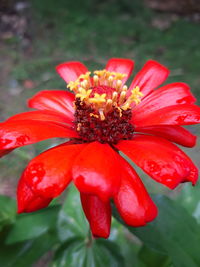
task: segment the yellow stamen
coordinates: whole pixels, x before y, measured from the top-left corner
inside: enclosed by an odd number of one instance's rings
[[[119,107],[116,108],[120,111],[119,112],[120,117],[122,117],[122,109]]]
[[[98,104],[98,105],[103,103],[106,102],[106,98],[105,100],[106,96],[106,94],[105,93],[101,95],[97,93],[95,93],[93,98],[90,98],[89,101],[91,103]]]
[[[99,77],[96,75],[93,76],[94,86],[98,86],[99,81]]]
[[[88,81],[86,80],[82,80],[84,81],[80,82],[81,87],[86,88],[90,87],[89,86]]]
[[[83,79],[84,80],[88,80],[89,81],[90,76],[91,72],[86,72],[85,74],[81,74],[78,79],[79,81]]]
[[[113,76],[109,76],[108,79],[108,86],[112,87],[113,85],[113,80],[114,80]]]
[[[118,97],[118,93],[117,92],[113,92],[112,97],[113,104],[115,101],[116,103],[116,101]]]
[[[140,90],[140,89],[137,85],[131,92],[131,94],[124,104],[123,104],[121,108],[124,110],[128,110],[126,109],[130,108],[131,105],[134,101],[136,105],[140,103],[141,101],[141,99],[140,99],[143,95],[142,91],[141,93]]]
[[[101,120],[105,120],[105,116],[102,109],[99,110],[100,118]]]
[[[95,74],[99,77],[105,76],[104,75],[106,72],[106,70],[97,70],[93,72],[95,73],[93,74]]]
[[[91,92],[92,92],[91,88],[90,90],[87,90],[83,88],[79,88],[79,93],[76,94],[76,98],[80,98],[81,100],[82,101],[89,98]]]
[[[99,118],[99,116],[97,114],[91,113],[90,114],[91,117]]]
[[[77,91],[78,87],[79,83],[80,85],[79,81],[73,81],[75,82],[72,81],[68,83],[67,88],[68,88],[72,91]]]
[[[128,88],[125,84],[122,88],[122,91],[127,91]]]
[[[120,105],[123,103],[126,97],[126,91],[122,91],[120,95],[119,102]]]
[[[120,80],[121,80],[127,76],[127,74],[117,73],[113,74],[115,75],[115,79]]]
[[[140,98],[144,95],[142,94],[144,93],[140,92],[140,88],[137,86],[130,92],[132,93],[130,97],[128,97],[132,100],[131,101],[136,103],[136,105],[140,103],[141,101],[141,99]]]
[[[125,104],[120,107],[124,110],[125,110],[129,109],[132,102],[129,98],[125,103]]]
[[[113,103],[112,99],[108,99],[106,103],[106,106],[105,109],[107,113],[112,107]]]
[[[81,123],[78,123],[77,126],[77,131],[80,131],[81,127]]]
[[[122,83],[122,81],[121,80],[117,80],[116,84],[116,88],[118,92],[119,91],[121,87]]]

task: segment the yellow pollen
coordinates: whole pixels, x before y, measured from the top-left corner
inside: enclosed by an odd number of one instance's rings
[[[131,92],[131,94],[126,101],[122,106],[121,108],[124,110],[128,110],[126,109],[130,108],[131,105],[134,101],[136,105],[140,103],[141,101],[141,99],[140,99],[143,95],[142,91],[141,93],[140,90],[140,89],[137,85]]]
[[[81,74],[78,79],[79,81],[83,79],[84,80],[89,80],[91,72],[86,72],[85,74]]]
[[[79,88],[79,93],[76,94],[76,97],[81,99],[81,101],[82,101],[89,98],[89,96],[92,91],[91,89],[89,90],[87,90],[83,88]]]
[[[105,100],[106,96],[106,94],[105,93],[101,95],[97,93],[95,93],[93,98],[90,98],[89,101],[91,103],[98,104],[98,105],[103,103],[106,102],[106,98]]]
[[[93,72],[95,73],[93,74],[95,74],[99,77],[101,77],[105,75],[106,71],[107,70],[97,70]]]
[[[119,107],[116,108],[120,111],[119,112],[120,118],[122,115],[122,109]]]
[[[93,117],[98,118],[100,117],[96,114],[92,113],[90,113],[90,117]]]
[[[121,80],[127,76],[126,74],[118,73],[114,73],[115,77],[115,79],[120,80]]]
[[[140,92],[140,88],[137,86],[130,92],[132,93],[130,97],[129,97],[132,101],[133,102],[137,103],[136,104],[136,105],[140,103],[141,101],[141,99],[140,98],[144,95],[142,94],[144,93]]]
[[[72,81],[68,83],[67,88],[68,88],[72,91],[75,91],[76,92],[78,88],[79,83],[80,85],[79,81],[73,81],[75,82]]]

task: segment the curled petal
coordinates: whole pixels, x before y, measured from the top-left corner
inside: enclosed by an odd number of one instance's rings
[[[28,102],[28,106],[31,108],[35,108],[35,109],[51,111],[62,113],[69,119],[74,120],[74,108],[73,103],[75,99],[75,95],[71,93],[63,90],[43,90],[38,93],[31,98],[30,98]]]
[[[62,126],[65,125],[70,127],[73,128],[74,126],[73,122],[64,115],[64,114],[52,111],[42,110],[43,111],[38,110],[36,111],[31,111],[17,114],[13,116],[6,120],[8,123],[8,121],[27,120],[32,120],[41,121],[48,122],[46,121],[53,122]]]
[[[141,120],[148,114],[165,107],[174,105],[187,104],[193,104],[196,100],[195,98],[192,94],[188,85],[184,83],[173,83],[164,86],[150,93],[148,96],[144,98],[140,104],[134,107],[133,112],[136,117],[138,117],[137,120]]]
[[[26,145],[32,144],[37,142],[51,138],[60,137],[66,138],[73,137],[77,137],[76,132],[70,129],[56,124],[51,122],[47,122],[30,120],[19,120],[15,121],[11,121],[5,122],[0,124],[0,149],[12,149]]]
[[[123,169],[121,178],[121,182],[119,190],[117,194],[115,195],[114,200],[116,206],[122,218],[125,222],[127,224],[134,227],[143,226],[148,222],[152,221],[157,215],[157,208],[151,199],[142,182],[132,167],[121,157],[121,164]]]
[[[198,178],[198,171],[196,167],[187,155],[177,147],[177,146],[166,140],[158,137],[137,134],[132,140],[128,141],[122,141],[115,146],[128,156],[136,164],[141,168],[151,177],[155,180],[167,186],[172,189],[176,187],[179,183],[184,182],[190,181],[194,185]]]
[[[130,86],[129,91],[136,87],[137,85],[140,89],[140,90],[144,95],[145,96],[155,89],[156,88],[166,80],[169,74],[169,70],[164,66],[157,62],[153,60],[148,60],[150,61],[147,61],[141,70],[137,73]]]
[[[80,62],[67,62],[59,64],[56,68],[56,70],[63,80],[67,83],[69,83],[70,81],[74,81],[82,74],[84,74],[89,71],[88,70],[85,65]]]
[[[165,107],[143,116],[140,117],[133,112],[133,115],[131,121],[136,127],[140,127],[156,125],[187,125],[196,124],[200,123],[200,107],[199,107],[195,105],[184,104],[182,105],[177,105]]]
[[[62,192],[68,185],[71,181],[71,172],[72,164],[76,157],[80,152],[86,145],[82,144],[78,145],[79,144],[70,144],[66,143],[55,147],[44,152],[39,155],[32,160],[30,162],[24,172],[22,178],[33,192],[38,196],[48,199],[49,198],[54,198],[61,194]]]
[[[112,58],[107,62],[106,69],[107,70],[112,72],[116,72],[121,73],[128,75],[123,79],[123,83],[127,82],[126,81],[130,76],[133,70],[134,66],[134,61],[130,60],[131,59],[116,58]]]
[[[87,219],[88,219],[93,236],[96,237],[108,238],[110,233],[111,219],[111,210],[110,203],[101,201],[97,196],[82,193],[80,194],[81,198],[82,206]]]
[[[191,133],[187,130],[179,126],[175,125],[157,125],[153,126],[150,126],[134,128],[136,132],[145,133],[153,135],[160,137],[162,137],[172,142],[174,142],[183,146],[188,147],[193,147],[195,146],[197,137]]]
[[[18,213],[28,212],[32,212],[46,207],[48,206],[52,199],[50,198],[44,198],[34,193],[27,184],[23,177],[19,180],[17,191],[17,199],[18,209]]]
[[[105,202],[117,192],[119,187],[120,179],[120,167],[118,158],[119,158],[118,154],[107,144],[102,144],[98,142],[94,142],[89,144],[88,144],[78,156],[75,161],[73,165],[72,172],[74,182],[79,191],[83,193],[92,194],[98,196],[101,200]]]

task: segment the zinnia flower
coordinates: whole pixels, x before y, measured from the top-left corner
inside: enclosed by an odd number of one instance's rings
[[[194,105],[195,99],[187,85],[183,83],[172,83],[157,89],[167,78],[169,71],[166,67],[150,59],[136,75],[129,88],[125,84],[132,72],[134,64],[133,60],[114,58],[108,61],[105,69],[96,71],[92,75],[81,62],[69,62],[58,65],[56,70],[68,85],[67,86],[72,92],[61,90],[47,90],[39,92],[28,101],[29,107],[38,110],[17,114],[0,124],[0,152],[2,156],[8,153],[15,148],[55,137],[68,138],[69,140],[40,154],[31,161],[25,169],[19,182],[17,191],[18,205],[18,212],[31,212],[46,207],[52,199],[60,195],[72,180],[79,191],[84,212],[89,222],[93,236],[107,238],[110,232],[111,216],[110,200],[113,200],[123,220],[130,226],[142,226],[154,219],[157,214],[157,209],[146,190],[142,182],[133,168],[119,153],[120,150],[153,179],[172,189],[181,183],[189,181],[195,186],[198,176],[197,169],[189,157],[173,143],[188,147],[194,147],[197,138],[181,126],[185,125],[196,124],[200,122],[200,108]]]

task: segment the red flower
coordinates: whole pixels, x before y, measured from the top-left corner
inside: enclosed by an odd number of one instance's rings
[[[194,186],[198,177],[197,169],[188,156],[173,143],[188,147],[194,147],[197,138],[187,130],[181,127],[183,125],[196,124],[200,122],[200,108],[194,105],[195,99],[191,93],[189,87],[183,83],[173,83],[157,89],[168,77],[169,69],[150,59],[136,75],[129,88],[125,84],[133,69],[134,62],[128,59],[110,59],[106,65],[105,70],[95,71],[93,77],[83,64],[79,62],[70,62],[61,64],[56,68],[61,77],[67,82],[69,87],[75,94],[66,91],[54,90],[41,91],[29,100],[28,106],[38,110],[18,114],[1,123],[0,132],[0,152],[3,156],[18,147],[55,137],[70,138],[68,142],[50,149],[35,157],[25,169],[19,182],[17,193],[18,201],[18,212],[31,212],[45,207],[66,188],[72,180],[80,192],[82,205],[94,236],[109,237],[111,218],[110,198],[113,200],[123,220],[130,226],[142,226],[154,219],[157,214],[157,209],[137,174],[128,162],[118,154],[120,150],[153,179],[173,189],[180,183],[190,181]]]

